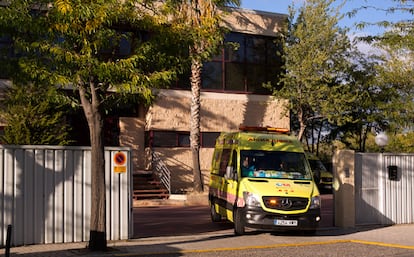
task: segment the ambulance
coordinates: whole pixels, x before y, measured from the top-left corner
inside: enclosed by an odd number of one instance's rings
[[[320,195],[302,145],[295,137],[288,135],[289,130],[267,127],[241,127],[239,132],[222,132],[217,139],[213,156],[209,187],[209,200],[211,220],[215,223],[224,219],[231,221],[234,225],[234,234],[239,235],[245,234],[247,227],[261,230],[280,231],[292,230],[301,231],[307,234],[314,234],[320,222],[320,208],[321,202]]]
[[[315,155],[311,153],[307,152],[306,151],[306,155],[315,178],[316,176],[316,182],[318,186],[318,188],[321,193],[325,192],[330,193],[332,193],[333,185],[333,175],[326,168],[320,159]]]

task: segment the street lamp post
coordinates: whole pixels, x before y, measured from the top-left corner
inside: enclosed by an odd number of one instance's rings
[[[388,137],[385,132],[381,132],[377,134],[375,138],[375,143],[380,147],[381,151],[382,154],[384,152],[384,148],[388,143]]]

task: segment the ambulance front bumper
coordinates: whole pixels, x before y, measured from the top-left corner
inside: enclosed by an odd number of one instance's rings
[[[252,207],[245,207],[243,210],[243,214],[245,222],[245,226],[252,228],[268,230],[314,230],[318,228],[320,219],[320,208],[308,210],[307,212],[299,214],[281,214],[264,211],[262,208]]]

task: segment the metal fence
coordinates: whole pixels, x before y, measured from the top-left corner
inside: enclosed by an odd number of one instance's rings
[[[356,224],[401,224],[414,223],[414,154],[401,154],[385,153],[377,154],[355,153],[355,198]]]
[[[167,166],[161,158],[159,153],[158,153],[154,151],[152,153],[152,163],[153,171],[154,169],[156,175],[160,180],[163,186],[168,190],[168,194],[171,194],[171,172]]]
[[[89,237],[91,185],[90,169],[91,165],[91,153],[89,147],[58,147],[36,146],[0,146],[0,228],[0,245],[4,246],[6,242],[7,227],[10,223],[13,227],[12,240],[13,245],[56,243],[89,241]],[[130,148],[118,147],[120,148],[105,148],[105,154],[107,235],[107,240],[117,240],[128,239],[132,233],[131,173],[130,166]],[[114,166],[118,166],[114,156],[120,152],[124,153],[127,160],[122,168],[115,172]]]

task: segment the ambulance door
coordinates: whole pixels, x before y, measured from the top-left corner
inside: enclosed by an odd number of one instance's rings
[[[230,157],[229,164],[228,162],[225,178],[226,178],[227,196],[227,201],[229,204],[228,208],[231,212],[234,208],[235,203],[236,205],[237,195],[238,184],[237,163],[237,152],[236,150],[232,150]]]

